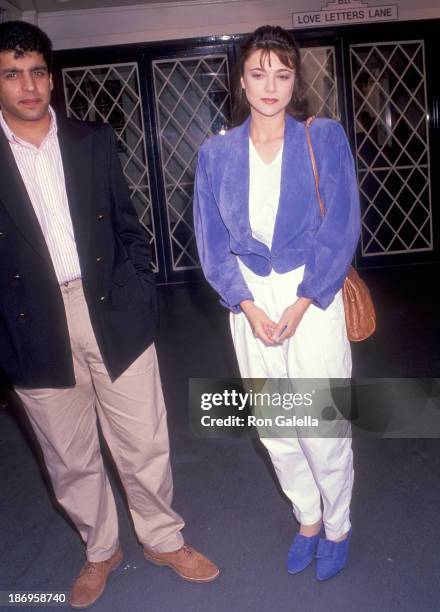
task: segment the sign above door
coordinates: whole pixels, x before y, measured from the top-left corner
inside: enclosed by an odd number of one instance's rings
[[[390,21],[394,21],[398,20],[398,5],[395,4],[391,5],[369,6],[367,2],[352,0],[337,0],[323,5],[320,11],[312,11],[292,13],[293,27],[298,28],[322,27],[363,23]]]

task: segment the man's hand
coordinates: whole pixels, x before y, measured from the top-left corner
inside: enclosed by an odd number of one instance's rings
[[[254,336],[260,339],[267,345],[276,345],[272,337],[273,331],[278,325],[268,317],[264,310],[255,305],[255,303],[251,300],[245,300],[240,303],[241,308],[245,315],[252,329]]]

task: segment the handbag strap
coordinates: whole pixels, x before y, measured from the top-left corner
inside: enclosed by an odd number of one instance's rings
[[[321,217],[325,216],[325,209],[324,204],[319,191],[319,180],[317,166],[313,148],[310,135],[310,130],[309,128],[315,118],[315,115],[308,117],[305,123],[306,135],[307,141],[310,157],[314,178],[315,188],[320,209]]]

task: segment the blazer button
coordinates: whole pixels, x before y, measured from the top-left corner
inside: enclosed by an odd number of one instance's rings
[[[18,315],[18,319],[23,320],[26,318],[26,314],[22,312],[21,311]]]
[[[3,232],[0,232],[0,239],[4,239],[6,236],[7,235]]]
[[[103,220],[104,218],[104,214],[99,214],[97,217],[98,220]]]
[[[96,261],[97,263],[101,263],[103,262],[103,258],[102,256],[98,256],[97,258],[96,256]]]
[[[16,274],[12,276],[13,280],[20,280],[22,278],[20,274]]]
[[[106,300],[105,296],[100,296],[98,300],[99,303],[104,303]]]

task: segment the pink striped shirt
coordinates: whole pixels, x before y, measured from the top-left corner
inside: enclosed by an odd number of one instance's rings
[[[81,277],[81,271],[70,213],[67,196],[63,166],[57,133],[57,123],[55,113],[49,106],[51,119],[50,128],[39,148],[16,136],[9,128],[0,110],[0,125],[6,135],[20,173],[23,180],[46,242],[54,267],[59,284]]]

